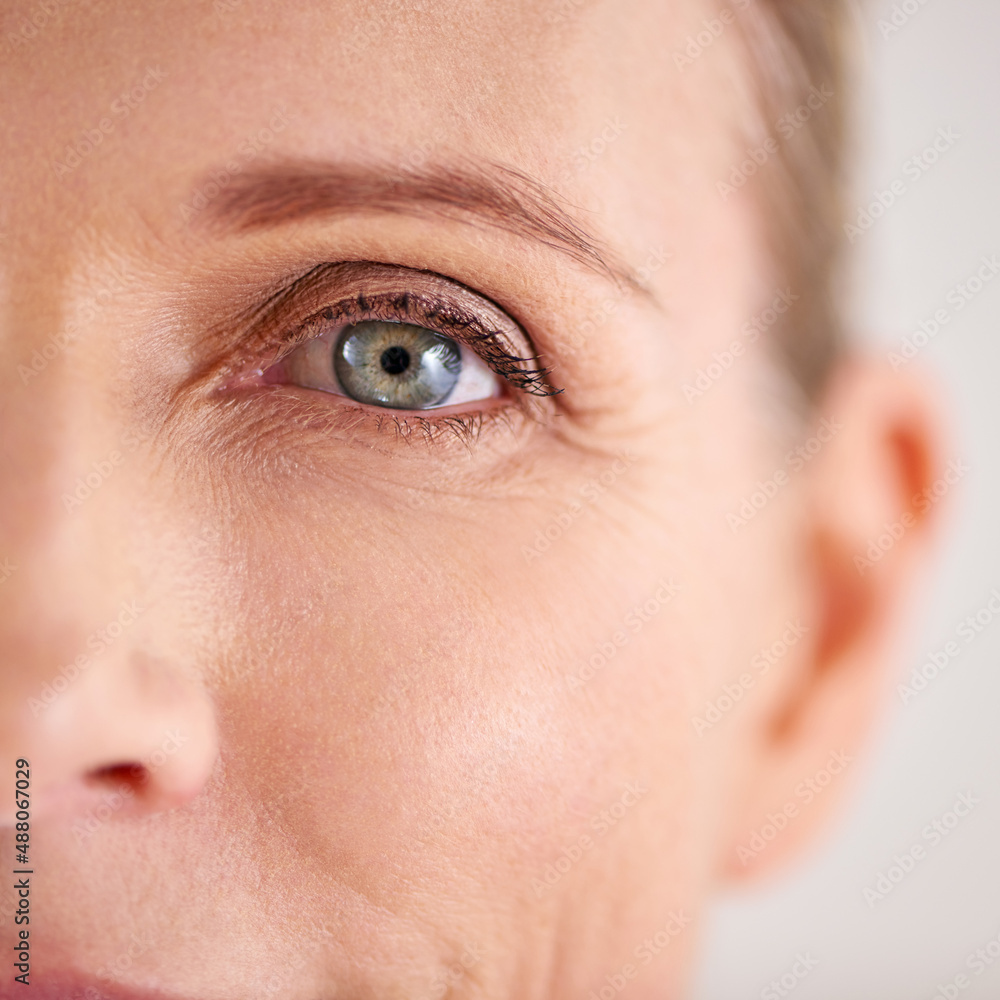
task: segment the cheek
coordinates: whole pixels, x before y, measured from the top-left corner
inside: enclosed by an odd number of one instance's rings
[[[257,821],[255,844],[264,865],[339,884],[345,922],[382,910],[449,927],[455,918],[475,925],[499,907],[537,920],[554,908],[583,924],[588,917],[572,902],[608,885],[608,903],[644,911],[615,931],[623,955],[635,946],[636,927],[655,929],[667,919],[655,907],[689,907],[709,882],[717,794],[691,722],[740,637],[740,597],[726,542],[724,480],[738,478],[729,461],[718,475],[719,429],[702,410],[687,408],[632,425],[589,449],[541,435],[502,455],[497,448],[440,460],[414,448],[392,452],[298,430],[291,421],[280,432],[229,431],[226,415],[216,418],[215,443],[177,464],[174,509],[191,518],[178,536],[204,538],[194,563],[175,576],[195,583],[189,592],[190,618],[202,621],[203,655],[219,708],[226,782],[219,793],[230,824]],[[626,440],[635,446],[635,459],[617,457]],[[245,807],[232,805],[233,788],[244,793]]]
[[[412,510],[379,490],[324,492],[305,486],[254,515],[235,517],[220,533],[238,589],[216,607],[224,647],[219,691],[231,775],[261,801],[276,801],[300,849],[320,865],[374,868],[388,853],[418,872],[442,855],[475,855],[471,877],[501,884],[542,872],[560,846],[611,833],[598,819],[636,780],[651,789],[634,813],[671,812],[687,784],[682,772],[694,649],[683,615],[683,597],[664,557],[638,572],[641,531],[623,543],[604,518],[582,517],[535,559],[522,551],[554,520],[551,504],[525,500],[510,505],[476,501]]]

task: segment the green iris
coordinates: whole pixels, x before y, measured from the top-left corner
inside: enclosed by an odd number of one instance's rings
[[[350,397],[362,403],[401,409],[419,409],[442,405],[458,382],[462,367],[460,347],[455,341],[425,328],[409,324],[374,321],[367,321],[347,327],[339,338],[333,352],[333,366],[341,386]]]

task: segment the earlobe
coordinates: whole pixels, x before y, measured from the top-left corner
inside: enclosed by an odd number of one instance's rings
[[[796,612],[812,626],[807,637],[759,692],[752,737],[754,764],[746,769],[748,785],[722,865],[726,877],[738,878],[770,868],[795,852],[834,811],[857,768],[855,760],[891,684],[895,669],[892,648],[909,591],[927,555],[944,497],[963,465],[944,459],[940,414],[929,386],[918,375],[895,373],[879,362],[854,360],[841,365],[815,418],[815,425],[835,429],[803,472],[802,564]]]

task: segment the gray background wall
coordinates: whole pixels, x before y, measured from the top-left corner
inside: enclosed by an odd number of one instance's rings
[[[798,1000],[935,1000],[942,995],[981,1000],[1000,998],[1000,960],[979,975],[966,960],[992,940],[1000,952],[1000,615],[968,644],[958,638],[961,654],[905,708],[897,701],[872,750],[849,817],[817,852],[778,882],[728,896],[714,909],[694,1000],[732,1000],[783,995],[765,988],[792,968],[797,952],[809,952],[819,963],[788,994]],[[902,670],[904,675],[951,639],[965,618],[985,606],[1000,574],[1000,275],[958,313],[948,302],[948,293],[975,273],[981,259],[1000,251],[1000,0],[878,0],[866,3],[857,17],[865,35],[861,157],[858,162],[854,201],[860,207],[897,177],[904,180],[906,192],[856,243],[854,317],[873,350],[889,352],[944,307],[952,319],[920,353],[918,361],[936,373],[952,406],[955,454],[972,469],[949,498],[951,523],[929,589],[916,613]],[[917,843],[928,848],[926,857],[872,908],[862,894],[899,854]],[[962,791],[973,792],[980,802],[935,848],[921,834],[928,823],[946,813]],[[941,127],[960,136],[917,181],[906,174],[905,164],[931,142]],[[889,37],[878,22],[891,19],[894,7],[916,11]],[[960,974],[967,976],[968,987],[938,992]]]

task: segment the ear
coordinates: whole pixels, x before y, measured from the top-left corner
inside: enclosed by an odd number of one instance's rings
[[[855,361],[845,363],[832,381],[816,420],[830,438],[804,473],[803,564],[796,572],[798,611],[810,627],[806,637],[759,688],[749,727],[745,778],[731,834],[724,840],[723,872],[732,879],[759,873],[792,856],[827,820],[849,786],[859,750],[887,696],[896,671],[891,654],[909,589],[926,559],[941,500],[966,469],[960,462],[945,463],[938,410],[927,384],[917,375],[893,372],[882,363]]]

